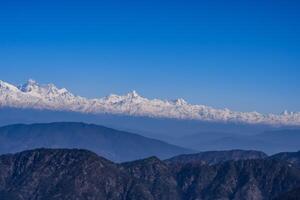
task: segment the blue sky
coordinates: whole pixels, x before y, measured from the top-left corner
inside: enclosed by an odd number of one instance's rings
[[[84,0],[78,1],[54,0],[0,1],[0,65],[1,79],[12,83],[19,84],[31,78],[43,83],[52,82],[59,86],[65,87],[77,94],[90,97],[98,97],[113,93],[122,94],[134,89],[146,97],[171,99],[182,97],[192,103],[206,104],[220,108],[228,108],[241,111],[280,112],[285,109],[295,111],[300,111],[300,6],[298,0],[216,0],[206,1],[176,0],[170,1],[156,0],[146,1],[142,0],[130,1],[105,0],[101,1]]]

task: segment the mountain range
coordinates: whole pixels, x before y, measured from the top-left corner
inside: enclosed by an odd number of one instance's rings
[[[59,123],[37,124],[24,125],[26,124],[19,124],[0,127],[0,154],[9,153],[13,153],[36,148],[74,148],[87,149],[116,162],[128,161],[145,158],[151,156],[156,156],[162,159],[169,158],[176,155],[190,153],[195,151],[166,143],[162,141],[141,136],[140,135],[96,125],[90,124],[70,122],[61,122]]]
[[[217,109],[203,105],[193,105],[188,103],[182,99],[172,100],[148,99],[139,95],[138,93],[134,91],[123,96],[113,94],[106,97],[95,99],[90,99],[75,95],[64,88],[60,89],[53,84],[40,84],[33,80],[29,80],[28,82],[19,86],[16,86],[0,80],[0,107],[5,107],[50,110],[57,111],[68,111],[93,114],[109,114],[131,116],[142,116],[156,118],[165,118],[176,119],[195,120],[211,122],[228,122],[250,124],[264,124],[280,126],[281,125],[300,125],[300,112],[289,112],[285,111],[280,114],[263,114],[256,112],[238,112],[227,109]]]
[[[182,146],[187,146],[190,148],[200,151],[226,150],[235,149],[256,150],[263,151],[269,154],[273,154],[281,152],[287,152],[296,151],[300,150],[300,129],[280,129],[276,130],[261,131],[261,133],[249,135],[245,135],[233,133],[223,132],[209,132],[198,134],[184,136],[174,141],[174,145],[175,144]]]
[[[53,149],[37,149],[14,154],[0,155],[0,199],[5,200],[57,199],[64,200],[75,199],[88,200],[100,200],[104,199],[117,200],[192,200],[196,199],[211,200],[221,199],[228,200],[256,200],[297,198],[300,185],[300,169],[291,165],[286,161],[269,158],[241,160],[230,160],[209,165],[204,162],[166,162],[154,157],[118,164],[114,163],[87,150]]]

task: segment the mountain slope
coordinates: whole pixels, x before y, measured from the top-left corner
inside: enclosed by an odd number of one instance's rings
[[[108,197],[112,199],[121,199],[123,194],[120,195],[125,189],[123,185],[126,180],[126,176],[122,175],[115,164],[105,159],[99,157],[95,154],[87,151],[81,150],[72,151],[68,150],[53,150],[39,149],[41,150],[23,152],[14,156],[6,155],[0,157],[0,199],[8,199],[12,200],[25,199],[87,199],[91,196],[93,197],[98,196],[98,199],[107,199]]]
[[[208,164],[211,165],[233,160],[237,161],[237,160],[258,159],[264,159],[268,157],[265,153],[257,151],[253,151],[235,150],[231,150],[229,151],[216,151],[202,152],[194,154],[182,155],[176,156],[172,158],[165,160],[169,163],[181,163],[181,164],[198,162],[203,161]]]
[[[256,200],[271,199],[294,188],[298,187],[300,175],[298,169],[290,167],[285,163],[278,162],[274,160],[242,160],[238,161],[230,161],[213,166],[194,164],[188,164],[178,169],[176,174],[179,188],[183,191],[183,199],[225,199],[248,200]]]
[[[286,193],[280,195],[273,200],[299,200],[300,196],[300,188],[295,188],[297,189],[293,189],[293,190]]]
[[[91,152],[84,150],[50,149],[38,149],[10,155],[0,155],[0,200],[21,200],[42,199],[46,200],[89,199],[100,200],[104,199],[117,200],[154,200],[158,199],[167,200],[174,200],[179,199],[183,200],[200,199],[208,200],[217,199],[262,200],[271,199],[299,187],[300,183],[300,170],[292,167],[285,163],[274,160],[251,160],[231,161],[215,165],[206,165],[194,163],[187,164],[180,167],[173,167],[154,157],[142,160],[120,164],[113,163]]]
[[[148,138],[133,133],[119,131],[105,127],[81,123],[63,122],[59,123],[23,125],[24,124],[6,126],[0,128],[0,153],[6,153],[17,152],[29,149],[44,147],[47,148],[84,148],[96,152],[96,153],[114,161],[126,161],[139,159],[151,156],[157,156],[160,158],[168,158],[179,154],[192,152],[192,151],[157,140]]]
[[[138,183],[143,185],[147,187],[152,193],[155,199],[161,199],[180,200],[180,192],[178,191],[177,184],[176,180],[172,173],[172,172],[167,164],[155,157],[151,157],[145,159],[126,163],[122,163],[122,167],[126,170],[129,175],[137,180]]]
[[[104,114],[102,113],[118,114],[134,116],[142,116],[164,118],[187,119],[191,119],[204,121],[223,122],[238,122],[252,124],[292,125],[300,125],[300,112],[295,113],[291,112],[284,112],[280,115],[272,114],[267,114],[267,115],[255,112],[237,112],[226,109],[216,109],[208,106],[200,105],[195,105],[189,104],[181,98],[173,101],[169,101],[156,99],[150,100],[139,95],[134,91],[124,96],[112,95],[103,98],[95,99],[89,99],[74,95],[64,88],[60,89],[52,84],[45,85],[41,85],[30,79],[28,82],[18,87],[2,81],[0,81],[0,106],[5,107],[23,108],[44,109],[63,111],[71,111],[85,113]]]
[[[295,166],[300,168],[300,151],[296,152],[284,152],[276,154],[270,157],[270,159],[280,160],[281,161],[285,161]]]

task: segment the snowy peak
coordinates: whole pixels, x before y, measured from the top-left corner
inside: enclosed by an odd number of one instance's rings
[[[30,78],[27,82],[27,83],[24,84],[19,86],[18,88],[23,92],[30,92],[37,89],[38,87],[39,89],[39,86],[37,82],[31,79]]]
[[[42,88],[35,80],[29,79],[26,83],[21,85],[18,87],[20,91],[27,93],[32,92],[40,93],[42,89]]]
[[[13,85],[0,80],[0,90],[3,91],[18,91],[18,88]]]
[[[176,105],[181,106],[189,104],[182,98],[178,98],[180,99],[176,99],[174,102]]]
[[[145,101],[147,101],[147,99],[138,94],[134,89],[133,91],[129,93],[125,96],[124,97],[123,101],[128,102],[126,101],[130,102],[134,102],[137,103]]]
[[[22,92],[27,93],[31,93],[32,95],[44,97],[42,96],[59,96],[65,94],[71,94],[64,88],[60,89],[58,88],[53,84],[41,85],[34,80],[30,79],[24,84],[19,86],[18,89]]]
[[[104,98],[98,99],[101,100],[102,102],[109,103],[115,103],[113,104],[119,103],[134,102],[145,99],[146,98],[144,98],[138,94],[134,89],[133,91],[123,96],[115,95],[117,94],[112,94]]]
[[[291,112],[285,111],[279,115],[275,114],[263,114],[256,112],[238,112],[227,109],[217,109],[203,105],[193,105],[180,98],[172,101],[156,99],[148,99],[139,95],[135,90],[125,95],[117,95],[113,94],[103,98],[94,99],[90,99],[74,95],[64,88],[61,89],[52,84],[48,84],[42,85],[31,79],[29,79],[26,83],[18,87],[0,80],[0,107],[28,108],[35,109],[45,109],[59,111],[71,111],[75,112],[99,114],[103,113],[150,117],[161,118],[190,119],[194,120],[242,123],[255,124],[290,125],[300,125],[300,112]]]
[[[128,96],[127,97],[134,99],[142,97],[134,90],[126,95]]]

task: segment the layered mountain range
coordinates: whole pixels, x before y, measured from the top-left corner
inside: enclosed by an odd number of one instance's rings
[[[92,114],[113,114],[131,116],[141,116],[157,118],[162,118],[183,119],[216,122],[229,122],[249,124],[287,125],[300,125],[300,112],[284,112],[280,114],[263,114],[256,112],[238,112],[227,109],[217,109],[203,105],[193,105],[188,103],[182,99],[172,100],[148,99],[139,95],[138,93],[134,91],[123,96],[115,95],[110,95],[106,97],[95,99],[90,99],[75,95],[64,88],[61,89],[52,84],[40,84],[30,79],[28,82],[20,86],[16,86],[0,80],[0,107],[5,107],[50,110],[57,111],[68,111]]]
[[[156,156],[161,159],[169,158],[176,155],[190,153],[194,152],[194,151],[174,145],[172,145],[162,141],[141,136],[137,134],[113,129],[101,126],[90,124],[70,122],[56,122],[58,123],[38,124],[30,124],[32,125],[19,124],[0,127],[0,154],[9,153],[13,153],[36,148],[72,148],[87,149],[115,162],[130,161],[145,158],[151,156]]]
[[[204,162],[165,162],[155,157],[151,157],[141,160],[118,164],[112,162],[89,151],[83,150],[53,149],[37,149],[19,153],[0,156],[0,200],[24,200],[39,199],[52,200],[87,199],[100,200],[104,199],[117,200],[192,200],[196,199],[211,200],[219,199],[230,200],[255,200],[278,199],[297,199],[300,185],[300,169],[291,165],[286,161],[269,158],[253,159],[246,159],[242,155],[250,156],[251,152],[245,154],[238,152],[240,160],[225,160],[209,165]],[[231,151],[227,156],[233,155]],[[252,152],[255,156],[258,152]],[[232,158],[237,159],[236,154]]]

